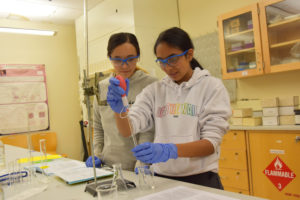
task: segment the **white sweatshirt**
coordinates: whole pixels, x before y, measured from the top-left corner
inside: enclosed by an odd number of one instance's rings
[[[227,121],[231,114],[230,101],[226,89],[220,80],[211,76],[207,70],[201,70],[196,67],[192,76],[188,82],[184,82],[179,85],[172,80],[167,76],[160,81],[150,84],[136,97],[136,101],[130,109],[129,114],[132,126],[133,133],[143,132],[155,127],[155,134],[154,143],[186,143],[204,139],[210,141],[213,145],[215,150],[213,154],[205,157],[181,158],[173,159],[153,165],[155,172],[162,175],[171,176],[187,176],[202,173],[209,171],[218,172],[219,147],[223,136],[226,132],[228,128],[228,123]]]

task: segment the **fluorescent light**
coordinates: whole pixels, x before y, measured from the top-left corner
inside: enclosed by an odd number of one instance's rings
[[[21,15],[33,17],[34,16],[48,16],[52,15],[55,11],[56,9],[55,7],[50,5],[46,5],[40,4],[36,2],[32,2],[28,1],[27,2],[23,2],[23,0],[9,0],[7,1],[0,1],[0,10],[6,12]]]
[[[24,34],[35,35],[52,36],[55,34],[55,31],[47,30],[40,30],[28,29],[12,28],[0,27],[0,32],[9,33]]]

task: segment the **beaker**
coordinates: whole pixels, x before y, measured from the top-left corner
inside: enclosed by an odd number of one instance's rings
[[[40,167],[42,171],[43,176],[40,176],[42,177],[38,180],[41,181],[43,183],[47,183],[49,182],[47,174],[46,175],[45,171],[48,166],[47,165],[47,160],[46,145],[46,141],[45,139],[41,139],[39,140],[40,146],[40,151],[41,155],[40,157],[41,167]]]
[[[138,175],[138,179],[139,189],[144,190],[148,190],[153,189],[155,188],[154,179],[154,173],[152,169],[148,166],[138,166],[137,169]]]

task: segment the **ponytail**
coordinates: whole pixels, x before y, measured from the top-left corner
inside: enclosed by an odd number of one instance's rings
[[[192,58],[192,60],[190,62],[191,67],[193,70],[197,67],[199,67],[202,71],[203,69],[203,68],[199,62],[194,58]]]

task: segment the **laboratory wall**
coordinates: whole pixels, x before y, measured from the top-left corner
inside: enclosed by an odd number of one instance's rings
[[[134,0],[134,20],[135,32],[140,44],[141,52],[140,60],[139,64],[145,69],[152,75],[161,78],[165,76],[165,74],[155,62],[156,58],[153,51],[154,44],[160,32],[170,27],[179,26],[179,21],[177,0],[163,0],[165,1],[157,0]]]
[[[111,62],[107,57],[107,44],[110,36],[115,33],[122,32],[128,32],[133,33],[137,36],[141,50],[140,60],[138,65],[146,70],[151,74],[160,78],[166,76],[155,62],[155,58],[153,50],[154,43],[159,33],[167,28],[175,26],[179,26],[177,0],[111,0],[107,1],[103,1],[88,11],[88,50],[89,72],[89,77],[92,78],[95,72],[104,71],[108,70],[112,68]],[[86,67],[86,62],[84,40],[84,17],[82,16],[75,20],[76,32],[77,54],[79,58],[81,73]],[[84,119],[88,119],[86,107],[82,103],[83,117]],[[80,97],[83,101],[84,98],[82,90],[80,88]],[[81,79],[80,84],[82,83],[83,79]]]
[[[80,131],[79,120],[81,119],[78,89],[78,65],[76,51],[75,29],[74,25],[57,25],[41,23],[35,23],[26,21],[8,20],[0,19],[0,26],[7,27],[27,28],[36,29],[46,29],[58,31],[54,37],[13,34],[0,33],[0,60],[2,64],[45,64],[46,69],[48,98],[50,118],[50,129],[57,133],[57,152],[65,154],[74,159],[81,159],[82,145]]]
[[[257,0],[229,0],[225,1],[219,0],[212,0],[208,1],[204,0],[178,0],[179,8],[179,15],[181,28],[185,29],[193,38],[207,34],[217,30],[217,17],[222,14],[258,2]],[[237,82],[237,99],[254,98],[263,98],[279,96],[300,95],[300,70],[294,71],[287,72],[240,79]]]

